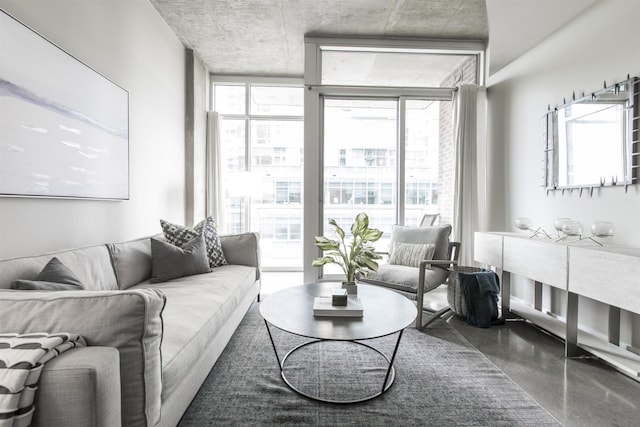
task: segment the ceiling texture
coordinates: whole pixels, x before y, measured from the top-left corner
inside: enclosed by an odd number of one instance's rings
[[[304,70],[304,35],[320,37],[346,37],[443,39],[484,41],[488,43],[489,75],[493,74],[564,25],[598,0],[315,0],[149,0],[186,47],[193,49],[213,74],[302,77]]]
[[[329,37],[389,37],[431,39],[479,40],[484,41],[488,40],[487,8],[485,0],[149,0],[187,48],[193,49],[213,74],[302,77],[304,70],[304,36]]]

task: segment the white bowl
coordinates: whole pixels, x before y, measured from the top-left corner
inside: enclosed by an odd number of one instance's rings
[[[614,228],[612,222],[600,221],[595,221],[591,228],[591,231],[594,236],[601,237],[606,237],[613,236],[614,232]]]
[[[566,222],[562,227],[562,232],[568,236],[579,236],[581,235],[583,231],[583,227],[581,223],[578,221],[573,220]]]
[[[562,227],[565,226],[563,225],[572,219],[568,218],[560,217],[562,218],[556,218],[556,220],[554,222],[554,227],[558,232],[562,231]]]
[[[515,225],[518,229],[525,230],[530,230],[533,225],[533,223],[531,219],[527,217],[520,217],[515,219]]]

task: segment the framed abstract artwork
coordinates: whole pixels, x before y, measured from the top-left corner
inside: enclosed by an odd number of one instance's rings
[[[46,197],[127,200],[129,196],[129,139],[128,92],[6,13],[0,10],[0,197]]]

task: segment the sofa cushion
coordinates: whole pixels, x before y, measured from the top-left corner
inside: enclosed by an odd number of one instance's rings
[[[189,241],[181,248],[166,242],[153,238],[151,240],[152,262],[152,275],[149,283],[159,283],[181,277],[210,272],[209,262],[205,244],[204,237],[200,235]]]
[[[14,280],[33,280],[53,257],[57,258],[76,275],[85,290],[117,290],[117,282],[109,253],[105,245],[99,245],[36,256],[12,258],[0,261],[0,288],[8,289]]]
[[[111,243],[107,245],[109,250],[119,289],[127,289],[150,278],[152,265],[151,246],[150,237],[143,238],[119,243]]]
[[[177,225],[160,219],[160,221],[164,236],[168,242],[180,247],[182,247],[185,243],[199,235],[204,235],[210,264],[211,268],[227,264],[222,248],[219,236],[215,227],[215,222],[212,217],[208,217],[199,223],[193,228]]]
[[[171,394],[200,357],[202,352],[255,284],[255,267],[228,265],[214,268],[211,273],[185,277],[158,284],[141,284],[131,289],[149,288],[161,290],[167,297],[166,307],[163,312],[164,330],[162,345],[163,387],[163,400]]]

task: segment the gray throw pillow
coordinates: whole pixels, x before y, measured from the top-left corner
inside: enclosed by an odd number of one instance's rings
[[[150,238],[145,238],[119,243],[110,243],[108,246],[119,289],[127,289],[144,281],[150,278],[152,265],[151,247]]]
[[[215,267],[227,264],[222,248],[218,233],[215,227],[215,222],[212,217],[208,217],[192,228],[174,224],[160,219],[160,221],[164,236],[168,242],[177,246],[182,247],[185,243],[199,235],[204,236],[210,267]]]
[[[16,280],[11,283],[11,289],[34,290],[78,290],[83,289],[83,285],[74,273],[60,261],[57,257],[53,257],[45,266],[41,272],[36,277],[31,280]]]
[[[152,269],[150,283],[159,283],[168,281],[177,278],[196,274],[207,273],[211,271],[209,265],[204,237],[199,235],[190,240],[181,248],[170,243],[153,238],[151,239]]]
[[[419,268],[421,260],[432,260],[435,250],[435,244],[418,244],[394,242],[392,251],[389,260],[389,264],[397,265],[401,265]]]
[[[11,284],[11,289],[24,290],[33,290],[54,291],[75,290],[79,290],[84,289],[76,285],[72,285],[63,283],[49,282],[45,281],[25,280],[20,280],[14,280]]]

